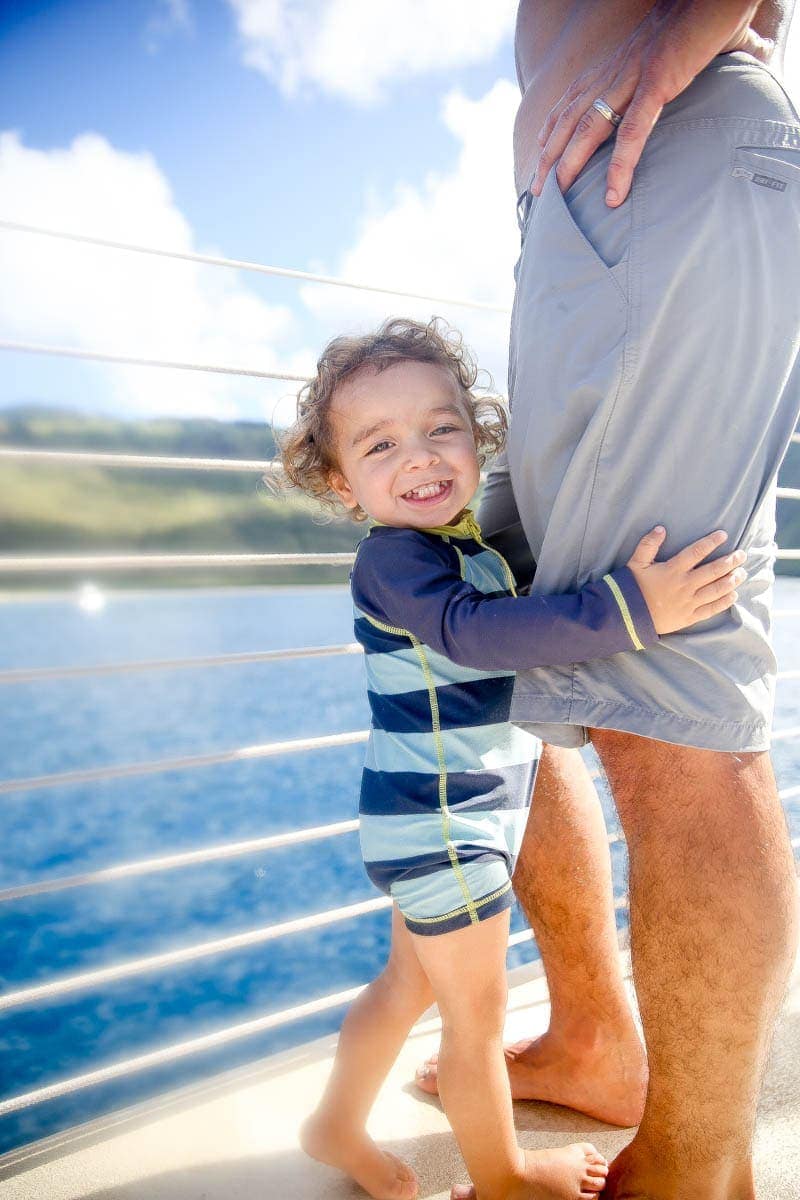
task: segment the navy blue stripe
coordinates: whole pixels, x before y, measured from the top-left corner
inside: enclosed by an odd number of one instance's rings
[[[441,849],[423,855],[387,860],[365,861],[365,868],[370,879],[379,890],[388,892],[391,884],[400,880],[407,881],[428,876],[446,870],[452,870],[452,864],[443,842]],[[455,847],[458,863],[468,863],[495,860],[499,858],[505,861],[510,875],[513,865],[511,855],[495,848],[488,850],[485,846],[475,847],[460,845]]]
[[[472,557],[476,557],[482,554],[487,554],[487,547],[470,538],[450,538],[449,544],[457,548],[465,558]],[[501,565],[498,559],[494,559],[498,566]]]
[[[357,641],[363,646],[366,653],[385,653],[409,647],[410,641],[408,636],[391,634],[380,629],[365,618],[357,618],[354,622],[354,630]]]
[[[529,804],[535,775],[536,761],[504,767],[502,771],[483,771],[454,773],[447,776],[447,803],[450,811],[483,811],[525,808]],[[364,768],[362,774],[359,812],[367,816],[431,815],[439,809],[438,775],[409,772],[382,772]]]
[[[445,730],[476,727],[507,722],[509,718],[514,681],[512,676],[500,676],[444,685],[436,688],[440,727]],[[430,696],[428,689],[394,694],[381,694],[369,691],[368,695],[375,726],[391,733],[409,733],[430,731],[432,724]]]
[[[431,923],[418,923],[411,917],[403,914],[405,923],[410,931],[419,935],[428,936],[434,936],[446,933],[473,924],[468,911],[453,917],[446,921]],[[494,900],[477,909],[478,920],[483,921],[512,906],[514,899],[513,890],[510,888]]]

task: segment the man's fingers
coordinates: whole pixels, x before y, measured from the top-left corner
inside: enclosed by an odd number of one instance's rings
[[[641,79],[617,129],[615,143],[608,169],[606,203],[615,208],[624,201],[629,193],[634,170],[640,158],[647,140],[662,110],[664,102],[657,91]]]
[[[536,195],[540,194],[549,171],[554,163],[560,158],[578,126],[586,117],[587,99],[584,93],[573,100],[561,111],[539,156],[533,181],[530,190]],[[592,108],[591,112],[596,116],[600,115]],[[584,161],[588,161],[589,154]],[[562,186],[562,191],[567,189]]]
[[[682,569],[689,570],[703,560],[727,539],[727,535],[724,531],[718,530],[687,546],[670,560],[674,564]]]
[[[589,99],[589,105],[581,115],[566,146],[561,154],[557,169],[557,180],[562,193],[570,187],[597,148],[611,137],[615,129],[614,124],[596,110]],[[587,98],[583,96],[582,103],[586,103]]]

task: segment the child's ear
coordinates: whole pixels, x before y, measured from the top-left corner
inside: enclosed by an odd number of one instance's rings
[[[357,507],[358,502],[345,476],[339,471],[334,470],[329,473],[328,478],[328,483],[330,487],[335,493],[346,508],[351,509]]]

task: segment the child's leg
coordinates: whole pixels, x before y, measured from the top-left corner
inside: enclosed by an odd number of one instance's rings
[[[417,1180],[412,1169],[395,1156],[381,1150],[366,1133],[366,1121],[377,1094],[414,1023],[435,998],[411,942],[411,936],[395,904],[393,909],[391,952],[385,969],[352,1004],[342,1026],[332,1072],[318,1107],[301,1129],[301,1145],[312,1157],[346,1171],[377,1200],[410,1200],[417,1195]]]
[[[516,1141],[510,1090],[501,1042],[507,999],[505,956],[509,929],[508,909],[474,925],[436,936],[411,935],[416,952],[436,994],[443,1024],[438,1073],[439,1093],[471,1177],[478,1200],[534,1200],[576,1200],[580,1197],[593,1197],[602,1190],[607,1170],[605,1160],[587,1143],[552,1151],[524,1152]]]

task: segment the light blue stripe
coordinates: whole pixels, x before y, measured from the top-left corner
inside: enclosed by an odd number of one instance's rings
[[[463,906],[465,902],[464,895],[454,871],[445,869],[441,872],[406,881],[401,881],[392,885],[391,892],[402,912],[409,917],[441,916]],[[463,863],[461,867],[471,898],[476,900],[501,888],[508,882],[509,874],[505,861],[499,858],[475,863]]]
[[[491,551],[485,550],[474,556],[464,556],[464,567],[466,581],[479,590],[486,593],[501,590],[508,591],[508,582],[502,564],[497,556]]]
[[[362,852],[365,862],[379,862],[402,861],[441,850],[444,859],[447,855],[441,815],[438,811],[434,813],[371,816],[363,814],[360,818],[360,838]],[[518,854],[527,821],[528,809],[504,809],[500,810],[470,810],[463,814],[451,811],[449,822],[450,839],[453,843],[506,851],[514,857]]]
[[[362,855],[366,863],[402,860],[441,851],[443,858],[447,857],[444,840],[441,814],[437,812],[391,816],[382,815],[378,816],[361,815],[359,831]]]
[[[427,685],[417,651],[411,647],[391,652],[364,655],[369,690],[377,694],[388,695],[426,689]],[[484,679],[513,677],[514,671],[489,671],[460,666],[426,646],[425,653],[436,687]]]
[[[447,771],[452,773],[486,769],[499,769],[532,761],[539,756],[539,739],[517,726],[505,723],[499,723],[461,729],[442,730],[441,734]],[[415,733],[391,733],[373,728],[367,747],[365,764],[370,770],[393,771],[407,771],[438,774],[439,769],[433,732]]]

